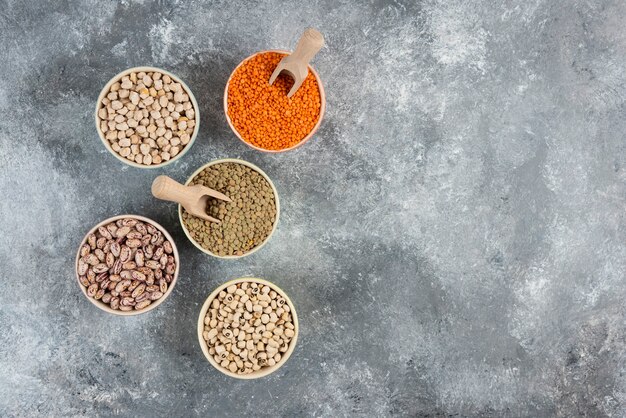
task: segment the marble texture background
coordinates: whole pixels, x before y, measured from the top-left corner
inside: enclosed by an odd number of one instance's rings
[[[0,0],[0,282],[0,416],[65,416],[341,416],[626,417],[626,218],[626,118],[626,3],[619,1],[528,1],[402,0],[281,2],[277,1],[52,1]],[[267,48],[293,48],[304,26],[318,27],[328,43],[314,61],[328,94],[327,115],[316,137],[301,149],[282,155],[265,155],[247,148],[229,131],[222,109],[223,89],[230,71],[247,55]],[[182,233],[174,205],[153,199],[148,189],[155,175],[167,174],[183,182],[201,164],[222,157],[239,157],[261,166],[277,184],[283,212],[276,235],[261,251],[240,261],[220,261],[198,252]],[[117,71],[142,64],[166,68],[184,79],[199,99],[202,127],[195,145],[182,160],[167,168],[149,171],[124,166],[105,151],[96,134],[92,108],[101,88]],[[81,294],[74,277],[73,262],[78,243],[89,228],[106,217],[126,213],[142,214],[162,223],[174,237],[182,254],[181,277],[171,297],[152,313],[132,318],[114,318],[94,308]],[[213,288],[229,279],[247,275],[263,277],[280,285],[296,303],[301,323],[300,342],[289,362],[277,373],[258,381],[235,381],[215,371],[200,353],[195,328],[199,308]]]

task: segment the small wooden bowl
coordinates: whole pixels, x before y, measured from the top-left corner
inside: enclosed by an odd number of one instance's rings
[[[199,131],[200,123],[200,110],[197,102],[191,90],[180,78],[165,70],[155,67],[141,66],[127,69],[117,74],[105,85],[100,94],[96,103],[95,118],[96,129],[101,140],[108,151],[119,160],[126,164],[139,168],[148,169],[161,168],[170,164],[179,159],[189,151],[195,140]],[[183,147],[179,154],[167,161],[159,164],[146,165],[137,163],[129,160],[123,157],[113,150],[110,143],[105,137],[100,128],[100,120],[98,116],[98,112],[103,106],[102,101],[109,92],[111,86],[116,82],[120,81],[122,77],[126,76],[133,72],[143,72],[158,72],[168,76],[174,81],[180,84],[188,95],[192,103],[195,114],[195,120],[196,124],[192,135],[188,144]]]
[[[207,298],[200,311],[197,326],[198,338],[202,351],[209,362],[217,369],[221,372],[229,376],[240,379],[254,379],[266,376],[274,372],[282,366],[288,360],[295,348],[299,334],[299,324],[295,306],[284,291],[274,284],[263,279],[257,278],[248,278],[235,279],[227,282],[215,289]],[[244,282],[254,282],[268,286],[284,298],[290,308],[293,320],[295,334],[291,341],[288,349],[282,356],[279,362],[272,366],[264,367],[249,374],[238,374],[231,371],[220,366],[210,354],[207,342],[203,339],[204,323],[204,319],[209,308],[213,300],[221,291],[225,290],[228,286]]]
[[[161,304],[171,293],[176,283],[180,268],[180,259],[178,251],[173,239],[167,231],[158,223],[148,218],[137,215],[127,214],[112,217],[105,220],[93,227],[85,236],[79,245],[75,261],[75,273],[77,282],[82,292],[89,301],[103,311],[113,314],[123,316],[132,316],[142,314],[151,311]],[[176,268],[171,281],[168,285],[168,289],[161,298],[142,310],[124,311],[111,309],[108,305],[98,300],[93,299],[87,295],[87,291],[84,286],[80,283],[78,271],[78,261],[80,257],[80,249],[87,241],[89,235],[96,232],[100,226],[104,226],[112,222],[126,218],[132,218],[152,225],[157,228],[172,245],[173,254],[176,264]]]
[[[280,215],[280,206],[278,193],[274,184],[267,174],[265,172],[255,165],[246,161],[238,159],[218,159],[210,162],[197,169],[188,179],[184,185],[189,185],[194,178],[207,167],[222,163],[237,163],[248,167],[262,175],[271,187],[275,197],[276,215],[272,230],[266,239],[256,247],[242,255],[235,255],[221,256],[210,251],[204,248],[193,239],[183,221],[183,210],[182,205],[178,204],[178,209],[180,224],[188,239],[201,251],[216,258],[227,259],[238,259],[253,254],[265,245],[273,235],[277,227]]]
[[[270,153],[279,153],[289,151],[301,146],[309,140],[316,132],[320,126],[325,112],[326,104],[326,99],[324,87],[318,74],[311,65],[307,66],[316,79],[319,88],[321,103],[319,118],[317,122],[309,134],[302,139],[302,140],[292,147],[279,150],[270,150],[258,147],[244,140],[234,126],[228,114],[228,88],[231,80],[237,70],[247,61],[259,54],[271,52],[286,54],[290,54],[290,51],[282,50],[268,50],[255,53],[244,59],[232,72],[226,84],[224,95],[224,110],[227,121],[231,129],[238,138],[244,143],[250,147],[259,151]]]

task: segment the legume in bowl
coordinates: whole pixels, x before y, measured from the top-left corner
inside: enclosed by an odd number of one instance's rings
[[[284,291],[274,284],[260,278],[240,278],[228,282],[216,288],[206,300],[201,309],[198,320],[197,329],[200,346],[207,360],[219,371],[234,378],[245,379],[260,378],[274,372],[286,363],[293,351],[297,342],[299,330],[298,318],[294,305]]]
[[[121,215],[104,220],[91,229],[81,242],[75,261],[76,277],[82,292],[95,306],[109,313],[128,316],[147,312],[157,307],[171,294],[178,277],[180,260],[177,249],[171,236],[163,227],[151,219],[137,215]]]
[[[203,220],[190,214],[179,204],[179,217],[183,230],[192,243],[203,252],[218,258],[232,259],[247,256],[257,251],[267,243],[276,229],[279,220],[280,208],[277,190],[268,176],[258,167],[246,161],[235,159],[223,159],[208,163],[193,173],[187,181],[186,185],[200,184],[223,193],[232,199],[232,203],[210,198],[207,204],[207,214],[221,220],[219,224]]]
[[[188,86],[178,77],[167,71],[152,67],[136,67],[125,70],[114,77],[105,85],[98,99],[95,113],[96,129],[104,145],[117,159],[129,165],[141,168],[155,168],[167,165],[182,157],[191,148],[199,129],[199,108],[194,96]]]
[[[326,102],[324,88],[317,72],[309,65],[309,73],[303,84],[291,98],[286,97],[294,81],[286,74],[279,75],[273,85],[269,86],[269,79],[279,61],[290,52],[279,50],[271,50],[256,53],[245,59],[235,68],[226,85],[224,96],[224,110],[229,125],[237,137],[252,148],[266,152],[284,152],[301,146],[311,138],[320,126],[325,110]]]

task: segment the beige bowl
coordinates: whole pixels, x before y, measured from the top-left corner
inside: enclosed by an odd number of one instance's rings
[[[311,65],[307,66],[316,79],[319,88],[321,103],[319,118],[317,122],[309,134],[306,136],[298,143],[292,147],[279,150],[270,150],[258,147],[244,140],[234,126],[228,114],[228,88],[231,80],[237,69],[247,61],[259,54],[270,52],[288,54],[292,53],[290,51],[280,50],[268,50],[255,53],[243,60],[232,72],[226,84],[224,95],[224,110],[227,121],[231,129],[241,141],[250,147],[259,151],[271,153],[279,153],[289,151],[301,146],[309,140],[316,132],[320,126],[325,112],[326,104],[326,98],[324,88],[321,80],[318,74]]]
[[[75,273],[77,282],[85,297],[96,306],[106,312],[122,316],[131,316],[145,313],[154,309],[162,303],[171,293],[177,281],[180,267],[180,259],[178,251],[173,239],[170,235],[161,225],[150,219],[139,215],[126,214],[112,217],[105,220],[93,227],[85,236],[79,245],[75,261]],[[168,288],[162,297],[144,309],[136,311],[123,311],[111,309],[108,305],[100,301],[87,296],[87,291],[84,286],[80,283],[79,277],[77,269],[80,256],[80,249],[87,241],[89,235],[96,232],[99,227],[124,218],[132,218],[152,225],[162,232],[164,236],[172,245],[174,258],[176,262],[176,268],[171,283],[169,283]]]
[[[200,114],[198,104],[191,90],[180,78],[165,70],[155,67],[141,66],[127,69],[114,76],[104,87],[101,92],[96,103],[95,118],[96,129],[101,140],[105,147],[111,154],[124,163],[135,167],[147,169],[160,168],[168,165],[179,159],[186,154],[193,144],[199,131],[200,123]],[[123,77],[133,72],[143,72],[152,72],[156,71],[169,76],[173,80],[181,84],[185,91],[189,96],[194,108],[196,124],[192,135],[188,144],[181,150],[179,154],[167,161],[159,164],[147,165],[139,164],[123,157],[113,150],[109,142],[105,137],[100,128],[100,120],[98,116],[98,112],[102,107],[102,101],[108,93],[112,85]]]
[[[255,278],[239,278],[227,282],[215,289],[206,300],[200,311],[197,326],[198,338],[202,351],[207,359],[216,369],[229,376],[240,379],[254,379],[266,376],[274,372],[282,366],[288,360],[295,348],[299,334],[299,326],[297,314],[294,305],[284,291],[274,284],[263,279]],[[213,300],[221,291],[231,285],[244,282],[253,282],[262,284],[268,286],[282,296],[290,307],[293,320],[295,334],[291,341],[288,349],[282,356],[280,361],[273,366],[265,367],[249,374],[241,375],[221,367],[209,353],[208,346],[203,337],[204,325],[204,319],[209,308]]]
[[[188,179],[184,185],[189,185],[194,178],[207,167],[222,163],[236,163],[244,165],[256,171],[264,177],[271,187],[274,194],[276,207],[276,216],[272,230],[266,239],[259,245],[243,255],[236,255],[220,256],[204,248],[192,238],[188,230],[183,221],[182,214],[183,207],[179,204],[178,209],[180,224],[188,239],[201,251],[216,258],[227,259],[235,259],[244,257],[254,253],[264,246],[270,239],[274,233],[278,224],[280,213],[280,206],[278,194],[274,184],[266,173],[254,164],[238,159],[219,159],[206,164],[195,171]]]

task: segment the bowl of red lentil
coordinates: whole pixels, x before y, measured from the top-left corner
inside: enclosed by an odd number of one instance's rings
[[[318,73],[309,65],[309,74],[300,88],[290,99],[286,96],[294,81],[286,74],[281,74],[271,87],[268,80],[279,61],[290,52],[282,50],[269,50],[256,53],[243,60],[233,71],[226,84],[224,96],[224,109],[228,124],[237,137],[248,146],[260,151],[274,153],[289,151],[306,143],[317,131],[325,114],[326,101],[324,89]]]

